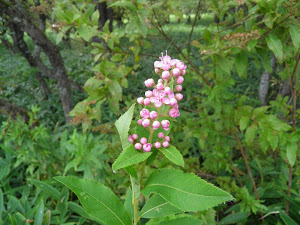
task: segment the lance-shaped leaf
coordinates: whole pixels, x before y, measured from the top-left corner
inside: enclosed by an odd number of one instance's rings
[[[123,151],[115,161],[112,166],[112,169],[115,171],[119,169],[127,167],[133,165],[137,164],[147,159],[152,153],[150,152],[146,152],[140,151],[135,149],[133,145],[131,145],[126,148]]]
[[[102,184],[102,183],[87,179],[81,179],[73,177],[55,177],[54,179],[60,182],[65,185],[69,188],[76,194],[80,201],[83,207],[86,211],[95,221],[109,225],[131,225],[131,220],[129,215],[122,203],[115,195],[111,190]]]
[[[163,217],[174,214],[182,212],[181,210],[177,208],[172,205],[158,194],[155,194],[154,196],[149,199],[142,209],[140,213],[139,217],[144,218],[158,218]]]
[[[160,225],[201,225],[203,224],[202,221],[198,220],[198,219],[190,217],[182,217],[180,218],[174,219],[169,221],[165,221],[161,223],[157,224]]]
[[[182,166],[184,166],[184,162],[183,157],[181,154],[174,146],[171,145],[167,148],[162,148],[161,151],[166,157],[167,158],[171,161],[177,165],[184,167]]]
[[[117,129],[121,140],[122,146],[123,150],[124,149],[131,144],[129,143],[128,138],[128,133],[132,119],[135,105],[134,103],[128,110],[128,111],[121,116],[115,123]]]
[[[179,170],[171,169],[162,169],[156,171],[152,173],[146,183],[142,193],[147,196],[151,193],[158,193],[165,199],[173,205],[178,208],[184,211],[201,211],[218,205],[219,204],[233,199],[233,197],[228,193],[210,184],[198,177],[194,174],[186,174]]]

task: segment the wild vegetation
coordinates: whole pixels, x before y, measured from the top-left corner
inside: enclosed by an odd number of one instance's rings
[[[299,178],[300,114],[299,101],[300,87],[299,68],[300,28],[299,13],[300,3],[296,0],[191,0],[182,1],[162,0],[100,0],[47,0],[0,0],[0,122],[0,224],[135,224],[148,224],[300,224],[300,210]],[[170,99],[177,83],[181,85],[173,68],[181,68],[176,63],[165,69],[154,64],[166,51],[170,57],[182,61],[186,67],[179,70],[184,80],[181,93],[183,98],[177,96],[175,105],[164,104],[161,109],[156,105],[147,106],[144,102],[137,102],[137,97],[145,97],[145,80],[153,78],[157,89]],[[139,143],[133,134],[147,138],[152,147],[139,150]],[[154,143],[159,131],[169,137],[159,144]],[[157,111],[160,119],[140,112],[144,107],[150,112]],[[177,109],[177,99],[180,115],[168,113],[172,107]],[[139,126],[138,120],[142,118],[151,120],[151,127],[146,122]],[[159,89],[159,78],[164,80],[164,89]],[[170,126],[165,127],[163,120],[169,120]],[[154,91],[147,94],[150,98],[156,95]],[[169,71],[170,77],[165,74],[162,70]],[[190,198],[189,194],[202,198]],[[154,118],[159,121],[153,125]],[[172,91],[166,90],[169,85]]]

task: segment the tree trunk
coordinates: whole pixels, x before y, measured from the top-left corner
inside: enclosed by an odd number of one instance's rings
[[[259,97],[261,101],[262,105],[267,105],[267,98],[269,87],[269,83],[270,79],[275,72],[277,67],[277,61],[275,57],[273,56],[271,60],[272,72],[272,73],[267,72],[269,71],[264,71],[264,73],[262,74],[260,82],[258,91],[259,93]]]
[[[69,122],[70,120],[68,113],[72,110],[72,98],[70,84],[69,80],[67,76],[62,57],[61,58],[60,52],[57,46],[50,41],[42,30],[37,26],[35,24],[30,15],[23,6],[22,4],[18,3],[13,5],[5,2],[6,1],[0,1],[0,11],[2,11],[9,16],[12,21],[16,25],[30,36],[36,45],[38,45],[44,52],[47,56],[49,60],[53,70],[55,79],[57,80],[60,92],[60,96],[66,121]]]

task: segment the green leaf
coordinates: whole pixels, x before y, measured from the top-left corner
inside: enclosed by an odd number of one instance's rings
[[[255,124],[253,124],[249,126],[246,131],[245,136],[245,140],[247,145],[250,145],[253,141],[256,135],[257,131],[257,125]]]
[[[291,217],[284,212],[285,211],[280,210],[280,216],[282,220],[283,220],[286,225],[297,225],[298,223],[294,221]]]
[[[58,45],[61,41],[64,35],[64,33],[60,32],[56,37],[56,45]]]
[[[52,211],[48,210],[47,211],[45,214],[42,225],[50,225],[51,223],[51,212]]]
[[[198,220],[198,219],[190,217],[182,217],[180,218],[174,219],[169,221],[165,221],[161,223],[157,224],[160,225],[201,225],[203,224],[202,221]]]
[[[163,217],[174,214],[182,212],[181,210],[173,206],[167,201],[158,194],[156,194],[148,200],[142,209],[140,213],[139,217],[144,218],[158,218]]]
[[[161,151],[165,156],[167,158],[172,162],[177,165],[184,167],[184,162],[182,154],[173,146],[171,145],[167,148],[161,148]]]
[[[238,224],[236,223],[241,222],[245,220],[246,220],[249,215],[249,213],[247,212],[241,212],[239,213],[233,213],[220,220],[220,225],[231,224]]]
[[[245,51],[241,51],[237,56],[235,62],[236,70],[237,72],[240,77],[244,77],[244,79],[247,75],[246,72],[247,74],[248,57],[247,52]]]
[[[90,31],[86,24],[81,25],[83,26],[78,27],[77,32],[78,30],[78,33],[80,36],[81,37],[86,41],[88,42],[93,35],[91,31],[90,33]]]
[[[82,217],[89,219],[92,219],[86,211],[79,205],[73,202],[68,202],[68,209],[76,213]]]
[[[94,10],[96,11],[92,14],[92,24],[96,26],[98,26],[98,22],[99,18],[100,15],[98,10]]]
[[[281,40],[276,37],[276,36],[272,34],[270,35],[266,38],[267,42],[267,44],[270,50],[275,54],[276,58],[280,60],[281,62],[283,58],[283,48]]]
[[[34,225],[41,225],[43,221],[44,211],[44,204],[43,200],[41,200],[38,205],[36,209],[35,217],[34,221]]]
[[[147,159],[152,153],[150,152],[146,152],[140,151],[135,149],[133,145],[131,145],[126,148],[123,151],[115,161],[112,166],[112,168],[115,172],[116,171],[122,168],[123,168],[140,163]]]
[[[270,144],[270,145],[274,151],[277,147],[279,142],[279,139],[276,133],[275,135],[274,133],[271,129],[268,133],[267,139]]]
[[[200,211],[208,209],[217,205],[233,199],[233,197],[228,193],[210,184],[198,177],[194,174],[184,174],[182,171],[173,169],[162,169],[156,171],[152,173],[147,181],[143,190],[142,191],[144,195],[148,196],[152,193],[158,193],[165,199],[173,205],[178,208],[184,211]]]
[[[134,210],[132,202],[132,192],[131,188],[128,188],[128,190],[126,194],[124,205],[125,208],[130,216],[131,219],[131,221],[134,215]]]
[[[295,25],[290,25],[290,29],[289,30],[291,37],[293,43],[296,49],[299,49],[300,45],[300,35],[299,28]]]
[[[45,194],[50,195],[50,196],[55,198],[57,200],[61,200],[62,196],[60,192],[56,189],[52,187],[52,186],[48,184],[44,181],[41,181],[33,179],[28,179],[30,182],[38,188],[40,188]]]
[[[122,0],[124,1],[118,1],[110,5],[110,7],[116,6],[128,8],[130,10],[135,12],[136,10],[137,12],[137,9],[135,5],[131,2],[130,1],[126,1]]]
[[[0,220],[1,218],[3,210],[4,212],[4,208],[3,193],[1,187],[0,189]]]
[[[122,203],[115,195],[111,190],[102,184],[102,183],[87,179],[81,179],[73,177],[55,177],[54,179],[60,182],[65,185],[69,188],[76,194],[80,201],[83,207],[86,211],[95,221],[109,225],[130,225],[131,223],[130,217]]]
[[[287,145],[287,153],[286,151],[288,162],[289,160],[289,164],[293,167],[296,161],[298,147],[296,142],[289,142]]]
[[[249,123],[250,120],[248,116],[242,116],[239,122],[240,130],[242,131],[246,129],[248,127]]]
[[[117,129],[122,143],[122,148],[124,149],[131,144],[130,143],[128,140],[128,133],[132,119],[135,105],[134,103],[128,110],[128,111],[121,116],[115,123]]]

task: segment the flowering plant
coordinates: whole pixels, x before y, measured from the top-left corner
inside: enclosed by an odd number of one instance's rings
[[[186,174],[177,169],[156,169],[149,175],[145,172],[145,168],[152,164],[160,152],[172,163],[184,167],[184,160],[182,155],[174,146],[170,145],[170,139],[168,135],[172,126],[172,120],[180,115],[178,102],[183,99],[182,86],[187,67],[181,61],[166,55],[154,63],[155,73],[160,76],[156,84],[153,78],[145,80],[145,86],[154,89],[145,91],[145,97],[139,97],[136,102],[144,108],[139,112],[140,117],[137,122],[136,126],[130,129],[135,105],[134,103],[115,123],[120,136],[123,150],[112,166],[113,171],[125,169],[130,177],[131,185],[128,189],[124,203],[108,188],[99,182],[71,177],[56,177],[55,179],[67,186],[76,194],[90,218],[101,223],[109,225],[132,225],[142,224],[150,220],[151,224],[203,224],[193,213],[185,213],[206,210],[219,204],[234,199],[231,195],[196,176],[192,174]]]

